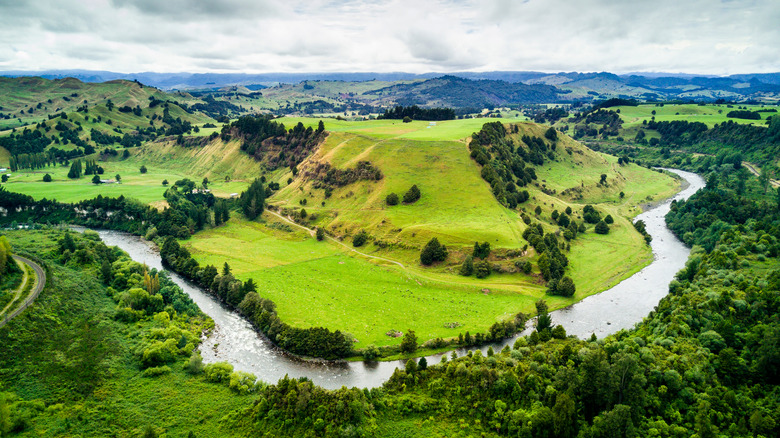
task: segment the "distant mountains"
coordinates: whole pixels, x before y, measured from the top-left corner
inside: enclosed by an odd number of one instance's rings
[[[74,70],[52,70],[48,71],[12,71],[0,72],[0,76],[38,76],[49,79],[72,77],[85,82],[104,82],[119,79],[133,80],[165,90],[219,89],[228,86],[244,86],[252,90],[284,84],[296,84],[306,81],[327,81],[360,82],[370,81],[399,82],[384,89],[385,95],[392,94],[395,101],[407,104],[439,101],[455,107],[482,102],[488,104],[590,101],[614,97],[635,98],[645,100],[714,100],[721,99],[738,101],[755,100],[774,102],[780,101],[780,73],[734,75],[722,77],[701,75],[658,73],[636,73],[620,75],[606,72],[589,73],[571,72],[550,73],[526,71],[466,72],[444,74],[440,73],[415,74],[402,72],[376,73],[272,73],[256,74],[234,73],[166,73],[146,72],[129,74],[106,71]]]

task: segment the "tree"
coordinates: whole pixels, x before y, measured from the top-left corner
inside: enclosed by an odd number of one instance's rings
[[[427,363],[427,359],[425,357],[421,357],[418,363],[418,369],[422,371],[426,370],[428,365]]]
[[[162,185],[164,186],[167,186],[169,183],[167,179],[165,179],[162,181]]]
[[[473,258],[486,259],[489,255],[491,250],[489,242],[485,242],[481,243],[475,242],[474,247],[472,254]]]
[[[145,165],[142,165],[139,170],[140,170],[140,173],[143,174],[147,173],[147,169]]]
[[[207,188],[209,183],[209,181],[207,177],[204,177],[202,181],[202,186],[203,188]]]
[[[612,216],[611,215],[607,215],[604,219],[604,222],[608,224],[613,224],[614,222],[614,220]]]
[[[410,117],[406,116],[402,119],[403,123],[409,123],[413,120]]]
[[[486,278],[490,275],[492,270],[490,264],[487,260],[482,260],[474,265],[475,276],[480,279]]]
[[[264,209],[265,197],[265,190],[263,184],[259,179],[255,179],[246,192],[242,192],[240,199],[240,203],[242,207],[242,211],[249,220],[253,220],[262,214]]]
[[[393,206],[398,204],[399,202],[399,198],[397,194],[393,193],[390,193],[386,198],[386,204],[389,206]]]
[[[549,330],[552,325],[552,320],[550,314],[549,316],[548,307],[545,300],[538,300],[535,304],[537,312],[537,317],[535,327],[538,332],[541,332],[545,330]]]
[[[439,243],[438,239],[434,237],[428,242],[421,252],[420,256],[420,260],[423,265],[430,265],[436,261],[444,261],[448,254],[448,252],[445,246]]]
[[[601,174],[600,176],[600,180],[599,184],[602,185],[606,185],[607,174]]]
[[[316,239],[319,241],[323,241],[325,237],[325,233],[323,228],[322,227],[318,227],[316,231]]]
[[[464,276],[471,276],[474,272],[474,270],[473,257],[470,255],[465,258],[465,259],[461,266],[459,273]]]
[[[534,211],[537,216],[541,214],[542,212],[541,206],[537,205],[534,210]]]
[[[96,175],[98,174],[94,175],[91,182],[96,185],[101,184],[101,180],[99,176],[100,175]]]
[[[412,330],[407,330],[403,337],[401,342],[400,347],[401,352],[408,353],[412,353],[417,350],[418,347],[416,333]]]
[[[4,183],[8,181],[9,177],[8,174],[3,174],[1,178],[0,176],[0,181]]]
[[[415,184],[403,195],[403,202],[407,204],[413,203],[420,199],[421,195],[419,188]]]
[[[544,134],[546,138],[552,142],[555,142],[557,139],[557,132],[554,127],[550,127]]]
[[[43,182],[51,182],[52,180],[52,179],[51,175],[47,173],[48,174],[45,174],[43,178]]]
[[[411,358],[406,362],[405,367],[405,372],[410,375],[415,374],[418,368],[417,363],[414,358]]]
[[[596,224],[595,228],[595,232],[599,234],[604,234],[604,235],[609,233],[609,227],[605,221],[601,220]]]
[[[77,160],[72,163],[69,171],[67,176],[72,179],[76,179],[81,177],[82,173],[82,165],[80,160]]]
[[[302,208],[299,213],[299,216],[302,218],[300,219],[305,219],[308,215],[308,214],[304,208]]]
[[[360,230],[353,238],[353,246],[355,247],[359,247],[363,245],[367,242],[368,238],[368,233],[364,230]]]
[[[118,174],[116,174],[115,177],[117,183],[120,183],[121,181],[121,176]]]
[[[761,170],[760,174],[758,177],[758,181],[764,192],[765,193],[767,192],[769,187],[770,177],[767,168],[767,166],[764,166]]]
[[[557,282],[557,286],[555,292],[556,295],[560,295],[562,296],[569,297],[573,296],[576,291],[576,287],[572,279],[567,276],[565,276]]]

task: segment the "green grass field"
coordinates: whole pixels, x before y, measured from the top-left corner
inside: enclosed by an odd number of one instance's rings
[[[699,122],[704,123],[710,128],[715,124],[731,121],[744,124],[764,125],[767,117],[778,114],[769,112],[761,113],[762,120],[750,120],[726,117],[728,112],[738,110],[733,104],[731,109],[727,104],[708,104],[704,105],[692,104],[666,104],[662,106],[657,106],[653,104],[643,104],[636,106],[620,106],[609,109],[615,111],[619,109],[624,123],[623,127],[628,128],[640,126],[643,120],[649,121],[653,116],[652,112],[655,111],[655,121],[663,121],[684,120],[690,122]],[[749,110],[755,111],[766,108],[762,105],[736,105],[745,107]]]
[[[303,199],[309,216],[308,227],[321,226],[350,245],[350,238],[359,228],[389,245],[385,248],[369,243],[359,251],[401,262],[404,268],[364,257],[331,242],[319,242],[299,229],[284,233],[269,225],[278,221],[266,213],[263,223],[248,223],[235,215],[227,226],[198,233],[185,243],[200,263],[218,266],[227,261],[240,279],[253,278],[260,286],[260,293],[276,302],[280,317],[291,325],[305,327],[320,325],[352,333],[360,342],[356,346],[397,344],[399,340],[386,336],[386,331],[415,329],[422,342],[435,337],[457,336],[460,331],[484,331],[493,323],[521,311],[532,314],[535,301],[544,296],[545,287],[523,273],[494,274],[483,280],[456,275],[461,262],[476,241],[487,241],[499,252],[523,247],[522,232],[526,227],[517,213],[498,204],[468,153],[465,136],[481,127],[474,120],[452,121],[450,126],[437,124],[435,128],[447,128],[446,140],[408,139],[434,130],[421,122],[394,124],[390,121],[346,122],[326,120],[326,129],[335,129],[311,159],[299,166],[301,176],[314,163],[326,161],[339,168],[348,168],[365,159],[381,169],[385,177],[381,181],[361,182],[335,189],[329,198],[300,176],[268,200],[281,208],[301,210]],[[602,291],[645,266],[653,256],[630,222],[640,204],[672,195],[679,185],[670,177],[635,165],[618,166],[615,158],[591,151],[566,137],[560,141],[556,159],[537,169],[540,187],[528,186],[533,198],[522,207],[551,231],[550,212],[572,206],[575,220],[585,203],[595,203],[603,215],[610,214],[616,219],[609,235],[597,235],[591,229],[572,243],[570,271],[578,287],[575,298],[546,297],[552,308],[563,307],[588,295]],[[433,236],[447,245],[451,254],[446,262],[427,269],[419,265],[419,249]],[[388,207],[383,199],[392,191],[401,195],[413,184],[419,185],[423,196],[416,204]],[[521,133],[542,136],[545,128],[524,122]],[[560,195],[561,191],[575,186],[582,189],[579,195]],[[606,187],[598,184],[601,173],[608,175]],[[538,218],[531,212],[538,204],[543,210]],[[462,325],[456,330],[444,327],[453,321]],[[278,174],[280,181],[289,178],[290,172]],[[542,184],[555,195],[542,193]],[[493,256],[492,262],[511,264]],[[316,127],[317,118],[304,121]],[[536,261],[533,250],[526,259]],[[296,124],[299,119],[283,119]]]

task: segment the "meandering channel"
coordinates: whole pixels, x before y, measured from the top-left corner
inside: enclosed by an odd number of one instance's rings
[[[286,375],[293,377],[307,377],[322,387],[334,389],[342,386],[368,388],[381,386],[392,374],[396,367],[403,367],[405,361],[338,363],[300,360],[284,353],[255,331],[247,321],[222,305],[200,289],[174,273],[169,271],[170,276],[215,322],[215,330],[202,344],[200,349],[205,362],[228,361],[237,369],[255,374],[258,378],[271,383]],[[666,228],[664,217],[670,208],[671,198],[636,217],[645,221],[647,230],[653,237],[652,246],[654,261],[638,273],[606,291],[589,297],[567,308],[552,312],[553,323],[563,325],[568,333],[584,338],[594,333],[600,338],[625,328],[631,328],[652,310],[667,293],[669,283],[686,262],[690,251]],[[114,231],[98,230],[100,235],[107,245],[116,245],[128,253],[133,259],[158,269],[163,270],[161,257],[148,243],[133,235]],[[686,199],[706,184],[697,174],[676,170],[670,170],[686,180],[689,185],[672,199]],[[428,357],[429,363],[439,363],[441,354]],[[499,347],[515,343],[513,338],[505,341]]]

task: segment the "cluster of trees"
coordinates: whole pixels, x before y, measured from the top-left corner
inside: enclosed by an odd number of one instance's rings
[[[290,130],[286,130],[284,125],[273,120],[272,116],[264,115],[257,116],[243,116],[229,125],[224,125],[222,131],[222,140],[227,140],[231,135],[242,139],[241,149],[259,161],[263,162],[272,170],[281,167],[288,167],[293,168],[303,161],[311,152],[325,137],[324,123],[320,121],[317,129],[307,128],[300,122]]]
[[[311,170],[307,171],[305,178],[313,180],[313,188],[323,189],[327,191],[332,190],[336,187],[342,187],[361,180],[372,181],[380,181],[383,177],[382,171],[368,161],[359,161],[354,167],[345,169],[338,169],[334,167],[329,163],[319,163]]]
[[[377,117],[379,119],[396,119],[401,120],[407,118],[414,120],[430,121],[451,120],[456,119],[456,114],[454,110],[450,108],[435,108],[425,109],[421,108],[416,105],[406,107],[404,106],[397,106],[394,108],[385,110],[385,112]]]
[[[262,214],[265,204],[266,192],[262,182],[260,179],[255,179],[248,189],[240,195],[239,201],[242,211],[249,220],[253,220]]]
[[[225,264],[220,275],[215,267],[210,265],[203,267],[172,237],[167,237],[162,245],[160,253],[165,263],[177,272],[205,289],[227,305],[237,310],[273,342],[286,350],[298,355],[331,359],[347,357],[352,354],[352,339],[340,331],[334,331],[321,327],[314,327],[305,329],[293,327],[284,322],[277,316],[273,302],[260,297],[256,291],[256,284],[250,279],[243,283],[233,276],[228,265]]]
[[[734,110],[727,113],[727,118],[735,118],[753,120],[761,120],[761,114],[758,112],[747,110]]]
[[[539,255],[537,263],[543,277],[548,283],[548,288],[547,292],[554,295],[561,295],[569,297],[575,293],[576,288],[571,278],[563,275],[569,263],[568,259],[561,250],[562,245],[555,233],[545,233],[540,223],[530,225],[523,233],[523,237],[536,251]],[[575,238],[580,229],[575,222],[571,220],[564,232],[565,237]]]
[[[542,111],[539,111],[534,114],[533,117],[534,122],[539,124],[548,123],[552,124],[556,123],[560,119],[568,117],[569,115],[568,111],[560,107],[556,107],[552,108],[547,108]]]
[[[742,156],[762,165],[772,164],[780,152],[780,117],[775,116],[768,119],[768,127],[755,126],[737,123],[733,121],[716,124],[711,128],[700,122],[676,121],[657,122],[652,120],[646,124],[645,128],[657,131],[660,135],[660,139],[651,139],[649,144],[653,146],[683,148],[690,152],[702,153],[715,155],[726,154],[734,157],[739,156],[741,161]]]
[[[532,167],[526,165],[527,161],[538,165],[543,163],[545,156],[552,158],[555,147],[554,141],[549,147],[543,139],[536,137],[522,136],[522,144],[516,144],[502,123],[498,122],[485,123],[479,132],[472,134],[472,139],[469,145],[471,157],[482,167],[481,174],[482,178],[490,184],[493,194],[499,202],[510,208],[515,208],[520,204],[528,200],[530,196],[527,190],[519,190],[537,178],[535,171]],[[512,125],[512,134],[519,131],[517,125]]]
[[[489,256],[491,251],[489,242],[482,242],[484,243],[475,242],[472,254],[467,256],[462,263],[459,271],[460,275],[469,276],[473,274],[478,278],[486,278],[491,274],[492,270],[490,263],[487,259]],[[475,262],[475,258],[480,260]]]
[[[622,120],[617,112],[600,108],[595,111],[585,112],[574,119],[575,125],[573,138],[578,139],[584,137],[595,137],[600,136],[606,139],[611,136],[617,136],[622,125]]]

